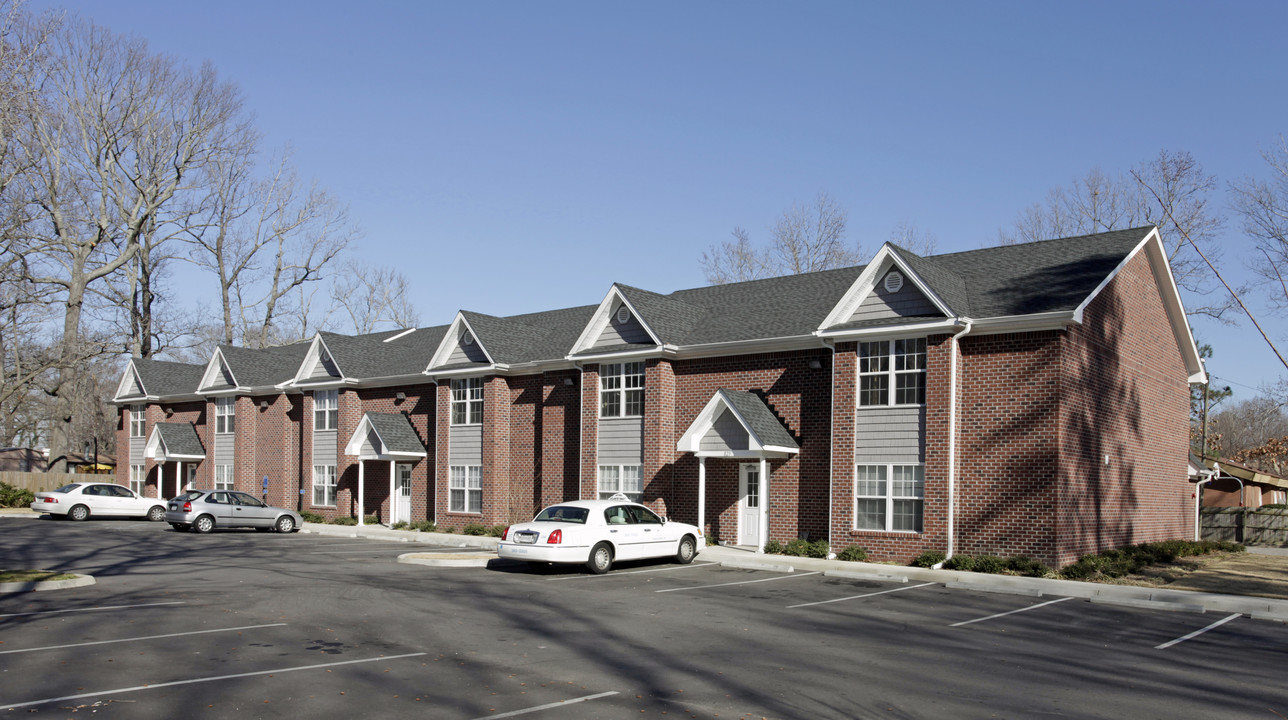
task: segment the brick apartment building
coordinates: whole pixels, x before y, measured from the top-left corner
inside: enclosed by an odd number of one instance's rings
[[[152,495],[173,495],[182,487],[230,487],[266,495],[267,501],[332,517],[374,514],[384,523],[430,519],[442,527],[508,524],[557,501],[625,493],[676,519],[698,524],[722,543],[761,546],[767,539],[828,538],[834,549],[862,545],[876,559],[906,562],[925,550],[1031,556],[1058,565],[1111,546],[1187,536],[1193,521],[1187,472],[1189,383],[1203,379],[1202,367],[1156,229],[1139,229],[924,257],[887,243],[866,266],[678,291],[666,295],[614,283],[598,304],[504,317],[461,311],[449,325],[355,336],[321,333],[308,342],[259,350],[221,346],[204,366],[132,359],[119,385],[118,481]]]

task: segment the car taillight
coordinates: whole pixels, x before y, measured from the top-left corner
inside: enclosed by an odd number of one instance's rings
[[[183,512],[191,512],[192,509],[191,502],[185,502],[183,506]]]
[[[501,540],[502,542],[507,541],[510,528],[510,527],[507,526],[503,532],[503,534]]]
[[[46,497],[41,499],[45,502],[53,504],[57,504],[58,502],[57,498],[51,497]]]
[[[550,533],[547,540],[547,544],[560,544],[562,541],[562,529],[556,529]]]

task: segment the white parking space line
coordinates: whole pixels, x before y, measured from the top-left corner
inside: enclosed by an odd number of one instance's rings
[[[327,668],[355,664],[388,661],[427,655],[423,652],[398,655],[283,668],[252,672],[215,676],[113,689],[52,698],[48,698],[12,704],[0,705],[0,711],[43,704],[113,694],[140,691],[250,677],[314,669]]]
[[[1203,628],[1165,643],[1155,646],[1155,649],[1164,649],[1180,643],[1194,638],[1206,632],[1240,617],[1242,613],[1234,613]]]
[[[1045,606],[1073,599],[1072,597],[1065,597],[1013,610],[951,624],[950,627],[957,627],[998,618],[1039,608]]]
[[[611,577],[616,576],[634,574],[649,573],[687,569],[714,564],[709,562],[699,563],[695,563],[687,565],[680,565],[642,570],[624,571],[617,571],[604,575],[573,575],[561,577],[547,578],[547,581],[560,581],[593,578]]]
[[[620,694],[616,691],[607,691],[609,692],[600,693],[548,704],[523,709],[509,712],[489,715],[473,719],[476,720],[490,720],[496,718],[500,718],[511,717],[554,708]]]
[[[821,574],[819,571],[803,573],[796,573],[774,577],[709,585],[690,587],[686,587],[663,589],[654,592],[660,593],[691,590],[696,590],[766,582],[797,578]]]
[[[926,583],[870,593],[827,600],[787,606],[787,609],[791,609],[825,604],[858,599],[929,586],[938,584],[937,583]]]
[[[0,618],[40,615],[49,614],[73,612],[85,612],[105,610],[125,609],[145,607],[185,604],[183,601],[168,601],[164,602],[131,605],[111,606],[106,606],[86,608],[73,608],[57,610],[4,614],[0,614]]]
[[[275,623],[270,624],[203,630],[157,635],[126,638],[41,647],[0,651],[0,655],[87,646],[147,640],[213,633],[236,631],[283,626],[288,623]]]

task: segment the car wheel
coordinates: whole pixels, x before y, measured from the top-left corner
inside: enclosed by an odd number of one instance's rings
[[[78,504],[72,507],[67,514],[67,518],[76,521],[84,521],[90,516],[90,512],[87,506]]]
[[[696,555],[696,547],[694,537],[687,535],[681,539],[675,559],[678,564],[690,564]]]
[[[174,522],[170,523],[173,529],[177,531],[183,531],[188,528],[187,524]]]
[[[283,515],[276,521],[275,528],[278,533],[290,533],[294,531],[295,527],[295,522],[293,517],[288,515]]]
[[[611,568],[613,557],[612,548],[607,542],[601,542],[593,547],[587,562],[587,566],[590,571],[596,574],[604,574]]]
[[[160,505],[151,507],[147,515],[147,520],[151,522],[160,522],[164,520],[166,509]]]
[[[215,523],[213,517],[206,515],[202,515],[195,520],[192,527],[195,532],[204,534],[210,532],[214,529]]]

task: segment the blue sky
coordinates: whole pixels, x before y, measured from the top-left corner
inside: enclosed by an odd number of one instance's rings
[[[1120,172],[1165,150],[1190,152],[1222,183],[1266,170],[1258,153],[1288,131],[1287,52],[1288,3],[1280,2],[648,2],[221,2],[33,0],[32,9],[63,7],[194,64],[206,60],[240,86],[269,147],[292,146],[299,170],[341,198],[366,233],[360,249],[372,264],[396,266],[412,280],[422,324],[447,323],[460,308],[501,315],[599,302],[614,280],[662,292],[704,284],[697,257],[740,224],[758,241],[784,208],[825,191],[849,211],[849,233],[871,253],[903,222],[935,235],[941,253],[990,245],[1021,210],[1095,167]],[[1197,335],[1219,346],[1209,369],[1244,395],[1285,373],[1246,321],[1231,329],[1196,323]],[[1234,222],[1223,238],[1232,274],[1249,247]],[[1288,344],[1288,322],[1274,320],[1272,334]]]

